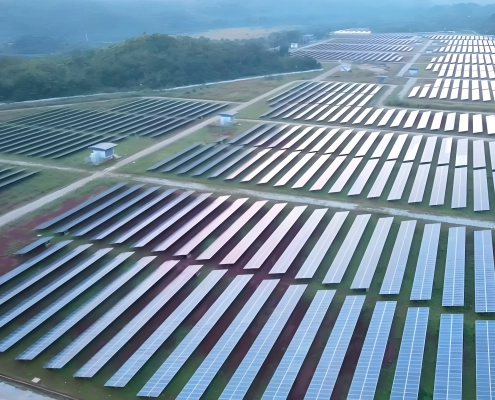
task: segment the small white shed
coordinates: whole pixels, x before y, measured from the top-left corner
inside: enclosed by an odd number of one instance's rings
[[[108,160],[112,159],[117,157],[114,152],[114,148],[118,145],[113,143],[107,142],[96,144],[89,147],[92,151],[90,155],[86,160],[86,162],[92,164],[97,165]]]
[[[227,126],[231,125],[236,122],[235,121],[236,112],[224,112],[219,114],[220,120],[220,126]]]

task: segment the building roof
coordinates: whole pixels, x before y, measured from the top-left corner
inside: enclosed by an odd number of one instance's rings
[[[87,147],[90,149],[95,150],[100,150],[105,151],[113,148],[117,146],[117,144],[112,143],[108,142],[105,142],[97,144]]]
[[[237,113],[238,112],[223,112],[218,114],[219,116],[230,117],[234,117]]]

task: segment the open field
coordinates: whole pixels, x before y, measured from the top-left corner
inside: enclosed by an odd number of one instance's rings
[[[297,27],[291,26],[283,26],[279,27],[272,28],[258,27],[232,28],[219,29],[196,33],[186,35],[196,38],[204,37],[215,40],[227,39],[228,40],[240,40],[253,39],[258,38],[265,37],[272,33],[287,30],[297,29]]]
[[[213,100],[217,100],[233,102],[246,102],[280,86],[293,81],[311,79],[322,74],[322,71],[306,72],[296,74],[267,78],[247,80],[223,84],[213,85],[209,85],[202,87],[175,90],[167,92],[166,95],[170,97],[174,97],[192,99]]]
[[[367,64],[351,63],[352,67],[352,72],[337,72],[328,77],[327,80],[333,81],[352,82],[373,83],[377,83],[377,76],[388,76],[386,83],[399,85],[405,83],[407,79],[403,77],[396,77],[397,74],[405,64],[399,63],[387,63],[385,68],[379,63],[375,65],[373,64]]]
[[[77,172],[50,170],[46,169],[24,181],[20,181],[19,183],[15,183],[11,186],[0,189],[0,215],[8,211],[26,204],[55,190],[68,185],[73,182],[86,176],[86,174]],[[2,164],[1,167],[7,167],[10,165]],[[37,170],[32,167],[28,169]]]

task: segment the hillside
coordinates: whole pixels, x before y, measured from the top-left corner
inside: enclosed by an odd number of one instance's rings
[[[253,41],[244,42],[228,41],[214,41],[207,39],[195,39],[187,37],[173,37],[166,35],[144,35],[109,47],[75,52],[67,56],[54,56],[28,60],[11,57],[0,57],[0,101],[17,101],[109,91],[170,87],[232,79],[251,76],[314,69],[320,66],[314,59],[282,56],[276,52],[269,51],[260,43]]]

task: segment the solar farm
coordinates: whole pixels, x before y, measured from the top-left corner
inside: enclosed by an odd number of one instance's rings
[[[288,82],[247,103],[229,104],[220,97],[205,101],[144,97],[97,108],[63,106],[2,120],[0,127],[0,199],[9,197],[9,188],[27,186],[39,175],[76,172],[70,161],[96,142],[113,141],[120,146],[131,140],[149,139],[149,148],[134,151],[111,164],[85,169],[83,178],[0,217],[2,270],[0,274],[0,375],[60,397],[74,399],[257,399],[492,399],[495,384],[495,278],[495,114],[462,107],[494,100],[490,78],[406,77],[408,69],[417,64],[426,72],[431,53],[447,53],[446,46],[462,46],[458,54],[474,56],[482,47],[490,49],[491,37],[464,35],[373,34],[369,32],[343,30],[324,41],[299,48],[324,61],[331,52],[401,55],[402,60],[347,59],[357,63],[401,63],[401,83],[371,82],[366,78],[339,78],[340,66],[325,67],[318,78]],[[423,109],[388,102],[400,93],[402,102],[419,96],[424,101],[443,99]],[[227,111],[237,119],[232,125],[221,126],[217,113]]]

